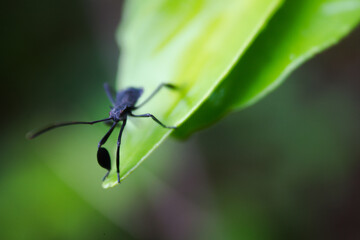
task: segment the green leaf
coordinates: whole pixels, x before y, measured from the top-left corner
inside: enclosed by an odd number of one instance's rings
[[[251,42],[281,1],[277,0],[196,0],[184,0],[180,1],[162,0],[150,0],[146,1],[132,0],[125,5],[124,18],[118,33],[118,40],[121,47],[121,58],[117,85],[119,89],[131,86],[138,87],[144,87],[145,91],[144,95],[139,102],[143,101],[161,82],[169,82],[178,86],[181,89],[177,91],[161,90],[154,99],[135,113],[152,113],[165,124],[178,126],[192,114],[220,82]],[[121,179],[125,178],[170,134],[170,130],[162,128],[150,119],[136,120],[135,126],[129,123],[124,132],[121,149]],[[111,173],[102,185],[106,188],[116,185],[117,181],[113,158]]]
[[[268,24],[267,28],[261,33],[237,64],[231,73],[216,89],[209,98],[174,134],[178,137],[185,137],[198,130],[218,120],[229,112],[242,109],[254,103],[273,90],[297,67],[311,57],[337,42],[351,31],[358,24],[360,17],[360,0],[292,0],[285,3]]]

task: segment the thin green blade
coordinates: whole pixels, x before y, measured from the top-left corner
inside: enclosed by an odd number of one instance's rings
[[[354,0],[293,0],[285,3],[270,22],[267,27],[258,37],[237,64],[233,71],[216,89],[209,98],[174,134],[179,137],[186,137],[195,131],[205,127],[219,119],[229,112],[242,109],[254,103],[273,90],[296,68],[308,59],[337,42],[355,28],[360,18],[360,0]]]

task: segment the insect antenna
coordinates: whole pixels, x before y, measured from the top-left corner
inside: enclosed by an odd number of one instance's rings
[[[75,121],[59,123],[56,123],[46,127],[38,131],[34,132],[30,132],[25,136],[29,139],[32,139],[50,130],[60,127],[71,125],[87,124],[90,125],[97,123],[111,120],[111,118],[105,118],[107,119],[103,119],[89,122],[79,121]]]

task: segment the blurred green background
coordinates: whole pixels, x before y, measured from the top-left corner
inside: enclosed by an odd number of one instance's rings
[[[96,163],[96,145],[107,129],[106,125],[78,126],[59,129],[32,141],[26,140],[24,136],[28,130],[56,121],[81,120],[96,120],[107,116],[109,104],[102,87],[103,82],[114,83],[119,52],[114,39],[114,33],[120,17],[122,2],[113,0],[97,1],[34,1],[3,2],[1,47],[2,103],[1,126],[0,239],[313,239],[360,239],[360,152],[358,146],[360,138],[359,82],[360,70],[360,29],[356,30],[339,44],[308,62],[294,73],[281,87],[257,104],[241,112],[232,114],[211,128],[195,134],[190,139],[181,142],[170,139],[157,150],[128,178],[119,186],[107,190],[101,189],[101,179],[105,172]]]

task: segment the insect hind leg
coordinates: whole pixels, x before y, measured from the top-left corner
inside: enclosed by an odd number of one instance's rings
[[[176,89],[178,88],[174,85],[169,83],[161,83],[153,92],[146,100],[134,108],[135,109],[142,107],[144,105],[150,100],[164,87],[171,89]]]
[[[110,87],[108,83],[104,83],[104,89],[106,93],[108,98],[113,105],[115,105],[115,101],[113,95],[114,97],[114,90]]]

